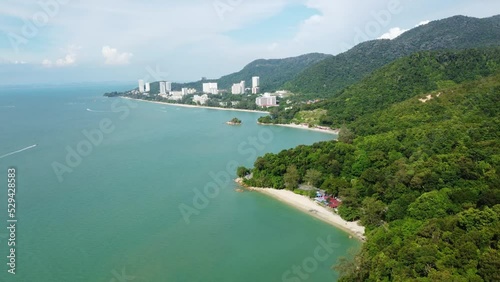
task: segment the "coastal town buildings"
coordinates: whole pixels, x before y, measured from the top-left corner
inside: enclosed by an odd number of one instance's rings
[[[242,93],[240,84],[239,83],[237,84],[233,84],[231,91],[231,93],[237,95],[235,94],[240,94]]]
[[[192,88],[182,88],[181,91],[183,95],[189,95],[193,94],[197,92],[196,89]]]
[[[199,103],[201,105],[205,105],[206,103],[209,99],[208,95],[206,94],[200,96],[198,95],[194,95],[193,100],[194,103]]]
[[[231,91],[232,94],[236,95],[240,95],[245,93],[245,81],[241,81],[240,83],[233,84]]]
[[[183,88],[179,91],[172,91],[172,82],[162,81],[158,81],[159,86],[158,93],[152,93],[171,100],[182,100],[183,96],[199,93],[199,90],[192,88]],[[251,88],[246,88],[246,82],[244,79],[238,83],[233,84],[230,93],[237,95],[241,95],[248,93],[256,94],[260,93],[260,76],[253,76],[251,80],[252,83]],[[214,95],[227,93],[228,89],[218,90],[218,82],[207,82],[202,84],[202,94]],[[277,105],[275,96],[265,95],[257,99],[258,106],[268,107]],[[145,95],[149,95],[151,90],[151,84],[142,80],[138,80],[139,88],[138,93],[141,93]],[[199,101],[204,101],[202,96],[198,96]]]
[[[142,80],[138,80],[138,84],[139,90],[140,93],[144,93],[145,85],[144,80],[140,79]]]
[[[159,95],[166,95],[167,93],[166,86],[166,82],[159,82],[159,85],[160,91]]]
[[[260,91],[260,78],[261,77],[255,76],[253,77],[252,78],[252,94],[258,94]]]
[[[285,90],[279,90],[275,92],[276,96],[281,97],[279,98],[284,98],[291,95],[291,93],[289,91]]]
[[[263,96],[256,98],[256,105],[260,107],[272,107],[277,106],[277,103],[276,96],[273,96],[269,93],[265,93]]]
[[[202,92],[206,94],[210,94],[217,95],[219,91],[218,90],[218,85],[219,84],[211,82],[213,83],[203,83],[203,88]]]
[[[173,100],[178,101],[182,100],[182,99],[184,96],[182,92],[183,91],[171,91],[169,96],[168,97],[169,100]]]

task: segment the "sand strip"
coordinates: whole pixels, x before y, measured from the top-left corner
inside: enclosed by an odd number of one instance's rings
[[[127,97],[120,96],[120,98],[132,100],[137,101],[146,102],[164,105],[171,106],[181,107],[190,108],[197,108],[208,109],[217,110],[232,111],[247,112],[258,113],[262,113],[269,114],[269,112],[253,110],[238,109],[230,108],[213,107],[203,106],[192,105],[182,104],[177,104],[164,102],[156,101],[152,101],[140,99],[136,99]]]
[[[317,218],[333,226],[343,230],[363,241],[366,239],[364,235],[365,229],[363,226],[358,225],[358,222],[350,222],[346,221],[330,210],[320,205],[311,199],[305,196],[299,195],[287,190],[280,190],[268,188],[264,188],[246,187],[247,189],[261,193],[272,197],[297,209]],[[236,182],[241,185],[241,180],[237,178]]]
[[[337,135],[339,134],[339,130],[329,129],[311,128],[305,125],[293,124],[268,124],[258,123],[259,125],[263,125],[287,127],[297,129],[307,130],[324,133],[330,134]]]

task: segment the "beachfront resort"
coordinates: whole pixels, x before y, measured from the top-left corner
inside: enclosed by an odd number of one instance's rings
[[[286,96],[288,92],[283,90],[272,93],[266,92],[261,94],[260,76],[254,76],[251,80],[251,87],[246,87],[246,81],[244,80],[233,84],[230,89],[219,89],[219,82],[203,82],[200,89],[185,87],[180,87],[175,91],[172,82],[162,81],[152,83],[146,82],[142,79],[138,81],[138,88],[130,92],[130,94],[151,98],[158,97],[171,101],[180,102],[184,101],[191,102],[198,105],[207,105],[210,100],[215,100],[222,95],[229,93],[233,95],[259,95],[255,100],[255,105],[260,108],[279,107],[279,99]],[[226,107],[227,106],[234,106],[238,105],[239,101],[231,101],[231,103],[225,102],[218,102],[218,106]]]

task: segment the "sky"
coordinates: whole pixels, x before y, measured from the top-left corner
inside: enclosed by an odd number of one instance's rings
[[[290,57],[314,52],[337,54],[345,51],[363,41],[380,38],[393,39],[405,31],[419,25],[456,15],[463,15],[482,18],[500,14],[500,0],[372,0],[183,0],[3,0],[0,10],[0,85],[33,84],[55,84],[79,82],[132,82],[142,79],[149,81],[165,80],[179,82],[196,81],[202,77],[215,78],[238,71],[253,60]]]

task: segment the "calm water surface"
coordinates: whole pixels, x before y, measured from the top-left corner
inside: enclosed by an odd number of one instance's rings
[[[360,244],[345,233],[274,200],[256,193],[237,193],[233,182],[235,165],[251,166],[257,156],[315,142],[333,139],[332,135],[286,128],[258,126],[255,120],[262,114],[173,107],[141,102],[128,103],[124,100],[103,98],[102,93],[120,88],[112,85],[6,88],[0,89],[0,156],[37,144],[35,147],[0,159],[0,219],[7,227],[7,167],[17,168],[16,275],[7,274],[7,228],[0,232],[0,281],[31,281],[35,282],[76,281],[282,281],[282,275],[296,265],[301,265],[328,236],[338,244],[325,261],[309,265],[315,269],[303,279],[290,281],[335,281],[338,275],[330,268],[340,256],[349,256],[349,249],[358,248]],[[243,126],[228,126],[223,123],[234,117],[241,119]]]

